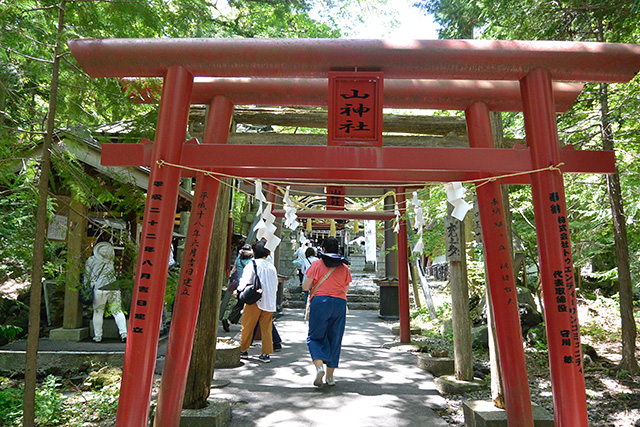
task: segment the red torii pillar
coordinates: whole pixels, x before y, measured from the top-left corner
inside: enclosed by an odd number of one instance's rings
[[[485,260],[488,272],[487,280],[494,309],[495,325],[502,377],[504,386],[507,419],[509,427],[533,427],[534,423],[531,405],[526,363],[522,342],[522,336],[511,253],[500,182],[490,181],[476,187],[478,208],[481,222]],[[486,104],[478,102],[465,109],[470,146],[490,148],[494,146],[490,120],[489,110]]]
[[[164,91],[160,106],[156,136],[154,144],[142,233],[133,294],[128,337],[125,352],[120,396],[116,422],[117,426],[147,426],[151,395],[168,270],[168,263],[174,223],[174,215],[179,190],[180,170],[176,168],[161,167],[155,162],[163,160],[173,163],[180,163],[188,119],[193,76],[181,66],[170,66],[164,78]]]
[[[549,170],[531,174],[532,190],[544,304],[544,308],[553,396],[555,426],[560,427],[588,427],[585,385],[583,370],[572,255],[563,177],[559,170]],[[531,148],[531,155],[534,169],[556,166],[560,161],[559,144],[553,104],[552,79],[549,71],[537,69],[528,73],[521,81],[521,88],[526,135],[528,144]]]
[[[220,186],[220,181],[203,173],[197,173],[195,192],[184,251],[185,255],[180,272],[179,282],[174,308],[174,314],[169,336],[154,425],[160,427],[179,426],[195,332],[201,299],[203,282],[206,271],[211,237]],[[211,103],[207,120],[204,139],[205,143],[212,142],[227,143],[229,132],[229,125],[233,112],[233,105],[224,96],[217,96]]]

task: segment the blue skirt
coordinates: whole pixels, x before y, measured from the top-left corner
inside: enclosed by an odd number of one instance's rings
[[[347,301],[340,298],[325,296],[316,296],[311,300],[309,318],[309,330],[307,340],[308,347],[312,360],[322,360],[329,368],[338,368],[341,349],[341,345],[346,323],[346,311]]]

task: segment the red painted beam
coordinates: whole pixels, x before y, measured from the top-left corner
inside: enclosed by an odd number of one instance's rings
[[[197,167],[277,167],[281,169],[311,169],[315,170],[323,168],[337,170],[360,169],[402,170],[460,171],[505,173],[531,170],[531,158],[526,150],[483,148],[451,148],[439,147],[435,148],[413,147],[374,147],[328,146],[244,145],[202,144],[198,146],[183,146],[182,164]]]
[[[640,45],[581,42],[547,41],[461,40],[416,40],[400,41],[378,40],[324,39],[159,39],[77,39],[69,41],[70,50],[80,66],[92,77],[162,77],[171,65],[181,65],[195,76],[224,77],[289,77],[326,78],[329,71],[383,71],[386,79],[410,79],[519,80],[534,69],[547,69],[556,81],[628,82],[640,70]]]
[[[277,171],[269,174],[269,178],[293,179],[305,177],[323,179],[322,170],[335,180],[347,179],[341,174],[346,171],[360,171],[364,174],[352,174],[352,180],[357,176],[369,183],[367,174],[378,171],[377,179],[395,182],[401,176],[409,176],[399,182],[416,182],[410,175],[428,172],[433,181],[450,182],[451,173],[462,174],[472,172],[484,173],[492,176],[533,170],[529,149],[414,147],[346,147],[270,145],[266,146],[246,145],[205,144],[196,145],[188,144],[183,146],[182,165],[207,170],[234,171],[235,176],[258,177],[271,167]],[[561,168],[564,173],[615,173],[615,153],[611,151],[584,151],[565,148],[560,151],[560,159],[564,164]],[[103,144],[101,162],[104,166],[150,166],[152,144],[117,144]],[[469,175],[468,179],[474,179],[477,175]],[[441,173],[444,179],[436,179]],[[312,174],[302,173],[308,169]]]
[[[433,80],[405,79],[389,79],[384,82],[384,108],[464,110],[475,102],[482,102],[492,111],[502,111],[517,112],[522,111],[522,106],[519,83],[514,81]],[[309,106],[328,107],[328,79],[272,78],[207,78],[195,80],[191,100],[192,104],[208,104],[216,96],[226,96],[235,105],[288,106],[292,107]],[[565,112],[574,102],[582,90],[583,84],[556,82],[554,86],[554,96],[557,112]],[[133,99],[137,103],[155,103],[159,101],[161,88],[157,86],[157,93],[146,87],[136,88],[142,83],[135,81],[124,81],[124,85],[135,89],[139,97]]]

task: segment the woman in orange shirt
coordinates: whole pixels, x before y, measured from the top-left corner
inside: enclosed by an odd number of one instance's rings
[[[310,299],[309,328],[307,343],[312,360],[315,367],[315,376],[314,385],[320,387],[323,383],[326,364],[326,383],[330,386],[335,386],[334,371],[338,367],[341,349],[341,345],[346,323],[347,293],[352,280],[347,260],[338,254],[339,244],[335,237],[327,237],[322,244],[323,252],[319,253],[320,259],[312,263],[305,273],[302,288],[310,291]]]

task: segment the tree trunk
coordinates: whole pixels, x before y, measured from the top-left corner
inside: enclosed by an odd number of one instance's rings
[[[497,343],[497,339],[495,327],[494,309],[487,282],[487,289],[485,289],[485,299],[487,307],[488,344],[490,355],[491,390],[491,397],[492,401],[497,408],[506,409],[505,402],[504,389],[500,367],[500,358]],[[485,263],[485,272],[488,271]],[[489,277],[487,273],[485,277]]]
[[[622,334],[622,358],[618,368],[634,373],[640,372],[640,368],[635,358],[636,344],[636,326],[633,314],[633,293],[630,272],[626,224],[626,218],[624,212],[619,176],[617,172],[606,176],[609,201],[611,206],[615,245],[615,251],[618,271],[619,293]],[[608,103],[608,84],[601,84],[599,88],[601,129],[603,149],[608,150],[614,150],[614,145]]]
[[[34,242],[30,297],[28,333],[26,353],[25,384],[23,402],[23,426],[30,427],[35,426],[35,398],[38,344],[39,344],[40,316],[45,242],[47,223],[47,208],[48,186],[51,164],[51,158],[50,153],[55,125],[56,104],[57,100],[59,77],[61,43],[65,17],[66,0],[62,0],[59,5],[58,18],[58,24],[52,69],[51,88],[48,113],[46,134],[44,138],[39,181],[39,197],[36,215],[36,228]]]
[[[414,297],[414,302],[417,309],[421,309],[421,303],[420,298],[418,280],[419,282],[419,275],[417,267],[414,263],[410,263],[410,267],[412,283],[412,289]]]
[[[63,325],[63,329],[73,329],[82,327],[82,321],[83,307],[78,298],[78,293],[81,277],[83,262],[83,251],[87,225],[87,209],[85,205],[74,198],[76,192],[72,192],[72,199],[69,204],[69,226],[67,244],[67,262],[68,266],[67,275],[67,285],[65,289]]]
[[[184,409],[198,409],[206,406],[209,395],[215,367],[215,343],[217,343],[217,332],[221,292],[227,281],[226,273],[227,233],[228,220],[229,216],[230,182],[223,180],[218,197],[207,266],[192,352],[183,405]]]
[[[459,251],[459,259],[454,259],[450,256],[450,277],[452,304],[452,322],[453,334],[455,375],[456,379],[463,381],[473,381],[473,358],[472,347],[471,326],[469,310],[469,300],[466,258],[466,249],[464,227],[464,221],[460,221],[450,216],[452,226],[457,224],[456,230],[448,230],[448,232],[454,233],[458,233]],[[448,203],[448,215],[453,211],[452,206]]]

